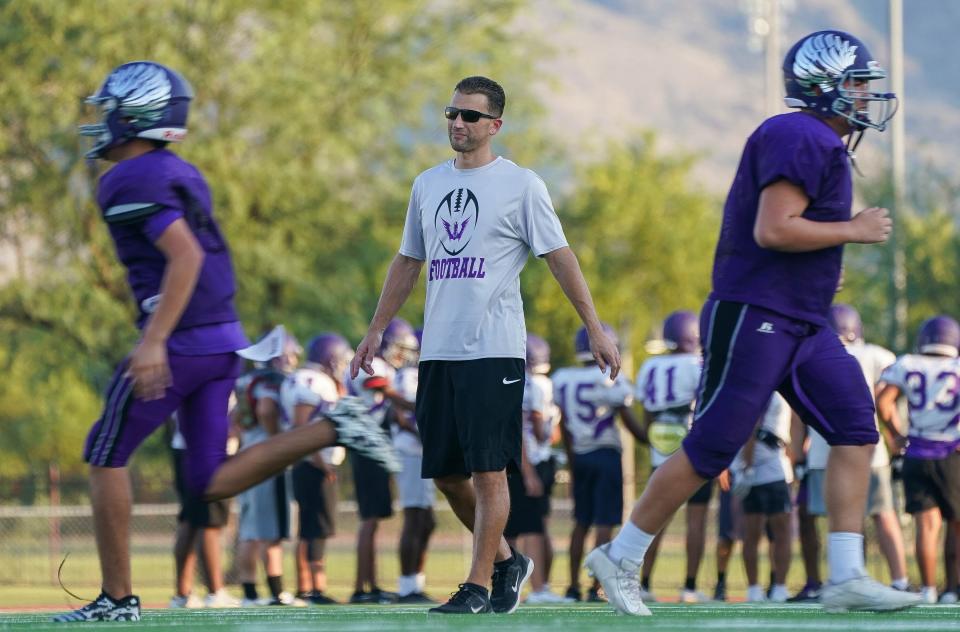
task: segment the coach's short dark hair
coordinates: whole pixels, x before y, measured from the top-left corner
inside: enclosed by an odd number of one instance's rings
[[[502,116],[504,110],[506,97],[502,86],[493,80],[482,76],[473,76],[462,79],[454,89],[462,94],[482,94],[486,96],[490,105],[491,111],[489,113],[498,117]]]

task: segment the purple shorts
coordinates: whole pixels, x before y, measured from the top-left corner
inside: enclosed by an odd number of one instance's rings
[[[736,453],[748,440],[774,391],[778,391],[805,423],[817,430],[830,445],[875,445],[879,439],[874,420],[874,404],[859,363],[846,351],[835,332],[828,328],[788,317],[773,311],[747,304],[710,300],[704,306],[701,316],[701,331],[704,337],[704,366],[699,387],[693,426],[682,445],[696,472],[704,478],[712,479],[731,463]]]
[[[228,402],[234,383],[242,368],[243,360],[233,352],[202,356],[168,355],[173,384],[162,399],[150,401],[141,400],[134,397],[132,380],[125,376],[127,365],[126,358],[118,367],[105,393],[105,408],[86,439],[83,459],[90,464],[102,467],[124,467],[137,447],[156,429],[177,411],[180,430],[187,444],[183,459],[183,475],[187,492],[199,495],[203,493],[217,468],[226,458],[226,445],[228,429]]]

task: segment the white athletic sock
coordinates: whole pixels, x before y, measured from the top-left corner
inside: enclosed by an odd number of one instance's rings
[[[645,554],[656,534],[650,534],[635,526],[629,519],[612,541],[609,550],[609,557],[615,562],[619,564],[621,560],[625,559],[640,566],[644,558]]]
[[[411,575],[409,576],[399,576],[398,581],[398,596],[405,596],[417,592],[417,587],[416,576]]]
[[[847,532],[830,532],[828,536],[828,546],[827,551],[829,575],[831,583],[838,584],[853,578],[865,575],[863,542],[864,542],[863,534]]]
[[[909,586],[909,581],[907,577],[903,577],[895,579],[890,583],[892,587],[898,590],[905,591]]]
[[[415,576],[416,584],[416,591],[422,593],[425,589],[425,584],[426,578],[425,573],[419,573]]]

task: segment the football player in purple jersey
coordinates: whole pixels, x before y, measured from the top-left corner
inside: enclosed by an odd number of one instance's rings
[[[180,74],[153,61],[125,63],[112,71],[89,102],[98,108],[102,122],[80,127],[80,134],[96,137],[88,156],[117,163],[101,177],[96,198],[139,309],[140,340],[119,366],[106,392],[104,410],[87,437],[83,456],[90,465],[91,499],[102,578],[102,591],[96,600],[70,613],[55,616],[54,621],[140,620],[140,599],[132,593],[129,544],[132,492],[126,464],[137,446],[176,410],[186,444],[183,471],[187,491],[208,501],[232,496],[276,473],[298,459],[322,447],[340,442],[396,467],[395,458],[388,443],[369,430],[372,422],[356,400],[342,401],[319,422],[279,435],[227,460],[228,400],[243,363],[237,353],[248,345],[233,302],[235,283],[229,250],[212,212],[212,195],[200,171],[167,149],[166,144],[184,139],[192,88]]]
[[[640,596],[638,570],[650,543],[674,513],[701,486],[729,466],[739,448],[745,444],[771,395],[778,390],[806,424],[818,430],[831,446],[826,488],[829,522],[829,582],[824,588],[821,602],[828,611],[900,609],[917,603],[918,595],[896,591],[868,577],[864,568],[862,527],[871,456],[878,439],[872,398],[859,366],[827,324],[827,315],[840,279],[844,243],[883,243],[893,226],[886,209],[869,208],[852,217],[851,155],[866,128],[883,130],[894,111],[895,95],[871,90],[869,81],[885,78],[885,72],[860,40],[844,32],[829,30],[809,34],[790,48],[783,66],[787,105],[800,111],[770,117],[749,137],[726,202],[713,270],[713,289],[700,315],[705,359],[692,428],[679,449],[656,471],[620,533],[612,542],[589,553],[585,565],[603,584],[608,599],[618,611],[635,615],[650,615]]]

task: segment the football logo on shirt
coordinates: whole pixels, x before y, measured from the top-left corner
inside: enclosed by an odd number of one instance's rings
[[[479,210],[477,198],[469,189],[459,188],[451,191],[442,199],[436,210],[434,222],[441,246],[449,256],[456,256],[466,248],[474,235],[479,215]]]

